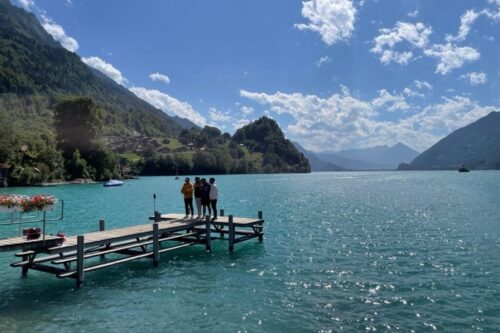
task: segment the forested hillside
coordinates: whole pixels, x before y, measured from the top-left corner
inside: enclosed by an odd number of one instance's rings
[[[399,167],[403,170],[423,170],[446,169],[456,169],[463,165],[471,169],[500,169],[500,112],[491,112],[490,114],[480,119],[475,122],[453,132],[428,149],[417,157],[409,164],[404,164]]]
[[[44,30],[34,15],[14,6],[7,0],[0,0],[0,162],[3,169],[8,168],[10,185],[22,185],[37,184],[49,181],[79,178],[88,178],[99,180],[130,174],[178,174],[196,172],[226,173],[267,172],[307,172],[307,160],[299,157],[296,150],[292,151],[279,128],[268,127],[269,150],[263,149],[260,143],[234,141],[230,135],[212,127],[198,128],[188,120],[169,116],[137,97],[127,89],[83,63],[77,54],[67,51]],[[88,142],[74,142],[68,145],[72,135],[79,138],[89,134]]]

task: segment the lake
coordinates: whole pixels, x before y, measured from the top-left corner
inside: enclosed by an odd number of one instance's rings
[[[299,174],[217,176],[219,191],[219,207],[236,216],[256,216],[259,209],[265,213],[265,238],[263,243],[254,240],[236,245],[234,253],[228,254],[226,242],[213,241],[211,253],[206,253],[203,246],[195,246],[161,255],[160,266],[154,269],[150,259],[136,261],[85,274],[85,287],[76,291],[73,279],[58,279],[50,274],[30,271],[27,278],[21,278],[20,270],[8,267],[15,259],[12,253],[0,253],[0,332],[125,332],[129,331],[160,332],[206,331],[219,332],[315,332],[360,331],[443,332],[500,331],[500,171],[476,171],[466,174],[451,172],[346,172]],[[157,194],[156,207],[162,212],[183,212],[183,201],[179,191],[183,181],[170,177],[146,177],[128,181],[121,187],[105,188],[101,185],[70,185],[53,187],[0,189],[1,193],[50,194],[65,201],[64,221],[50,224],[49,231],[54,234],[61,230],[70,235],[98,230],[98,219],[106,219],[106,229],[149,222],[146,218],[153,213],[153,193]],[[1,228],[0,237],[14,236],[17,229]]]

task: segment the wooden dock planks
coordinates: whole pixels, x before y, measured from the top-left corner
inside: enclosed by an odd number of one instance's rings
[[[12,263],[11,267],[21,267],[24,275],[31,269],[54,274],[60,277],[68,277],[75,278],[78,288],[84,283],[84,273],[143,258],[151,258],[155,267],[159,264],[160,258],[158,254],[198,244],[205,245],[207,251],[211,251],[211,239],[220,239],[229,241],[229,251],[233,252],[234,244],[256,237],[262,242],[264,221],[260,211],[257,218],[248,218],[228,216],[223,216],[223,210],[219,219],[212,221],[208,216],[203,219],[184,219],[182,214],[162,214],[158,222],[144,224],[114,229],[106,230],[104,220],[99,221],[99,231],[76,236],[68,236],[61,245],[61,239],[53,236],[46,236],[45,243],[40,245],[41,240],[27,240],[21,237],[0,240],[0,250],[12,250],[20,249],[24,251],[15,255],[22,258],[21,262]],[[102,262],[86,261],[100,256]],[[124,257],[108,256],[109,254],[119,255]],[[224,235],[230,236],[225,240]],[[36,243],[36,247],[29,246]],[[173,245],[169,242],[178,242]]]
[[[260,224],[264,223],[264,219],[255,218],[233,217],[233,222],[235,226],[242,226],[246,227],[251,226],[256,224]],[[184,215],[172,213],[173,214],[162,214],[161,217],[162,220],[173,220],[192,221],[189,219],[183,219]],[[214,225],[229,225],[229,216],[220,216],[215,220],[210,222]]]
[[[49,246],[55,246],[62,242],[62,238],[56,236],[46,235],[44,241],[41,236],[39,239],[28,240],[24,237],[15,237],[0,239],[0,252],[14,251],[21,250],[35,250],[41,248],[45,248]]]
[[[88,233],[83,235],[85,239],[85,247],[117,242],[129,239],[139,238],[152,235],[153,227],[151,223],[147,224],[139,225],[134,226]],[[165,233],[170,233],[186,229],[186,227],[192,227],[201,225],[205,222],[200,221],[186,222],[177,222],[162,222],[158,223],[159,231],[160,234]],[[47,253],[57,253],[75,250],[77,246],[77,236],[67,237],[65,242],[59,246],[51,247],[47,249]]]

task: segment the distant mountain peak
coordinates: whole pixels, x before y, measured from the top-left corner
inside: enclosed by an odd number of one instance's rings
[[[353,149],[340,151],[336,153],[337,157],[333,160],[333,155],[330,156],[330,160],[347,169],[360,170],[388,170],[397,169],[400,163],[410,163],[419,153],[399,141],[394,146],[380,145],[362,149]],[[344,160],[340,159],[339,157],[343,158]]]

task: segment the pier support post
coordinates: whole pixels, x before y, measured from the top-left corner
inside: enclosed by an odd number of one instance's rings
[[[161,220],[161,213],[157,211],[154,211],[154,222],[160,222]]]
[[[83,285],[84,279],[84,237],[84,235],[77,236],[77,263],[76,261],[77,266],[76,287],[79,288]]]
[[[22,268],[22,276],[25,277],[26,277],[29,269],[29,265],[23,265]],[[22,258],[23,261],[28,261],[30,258],[30,256],[28,255],[23,255]]]
[[[153,223],[153,264],[155,267],[158,266],[159,262],[159,227],[157,223]]]
[[[220,234],[220,238],[222,239],[224,238],[223,227],[224,229],[223,225],[221,225],[219,226]],[[225,211],[224,209],[220,209],[220,213],[219,215],[220,217],[224,217],[225,215]]]
[[[228,218],[229,237],[229,252],[233,252],[234,248],[235,233],[235,229],[233,221],[233,215],[229,215]]]
[[[100,219],[99,222],[99,230],[100,232],[105,231],[105,221],[104,219]],[[100,258],[103,259],[105,258],[105,255],[101,255]]]
[[[259,229],[260,233],[258,238],[260,243],[261,242],[263,241],[263,223],[261,223]],[[262,211],[258,211],[258,218],[259,220],[263,220],[263,213]]]
[[[206,251],[209,252],[211,251],[211,230],[210,215],[206,215],[205,221],[206,235],[205,234],[206,242]]]

